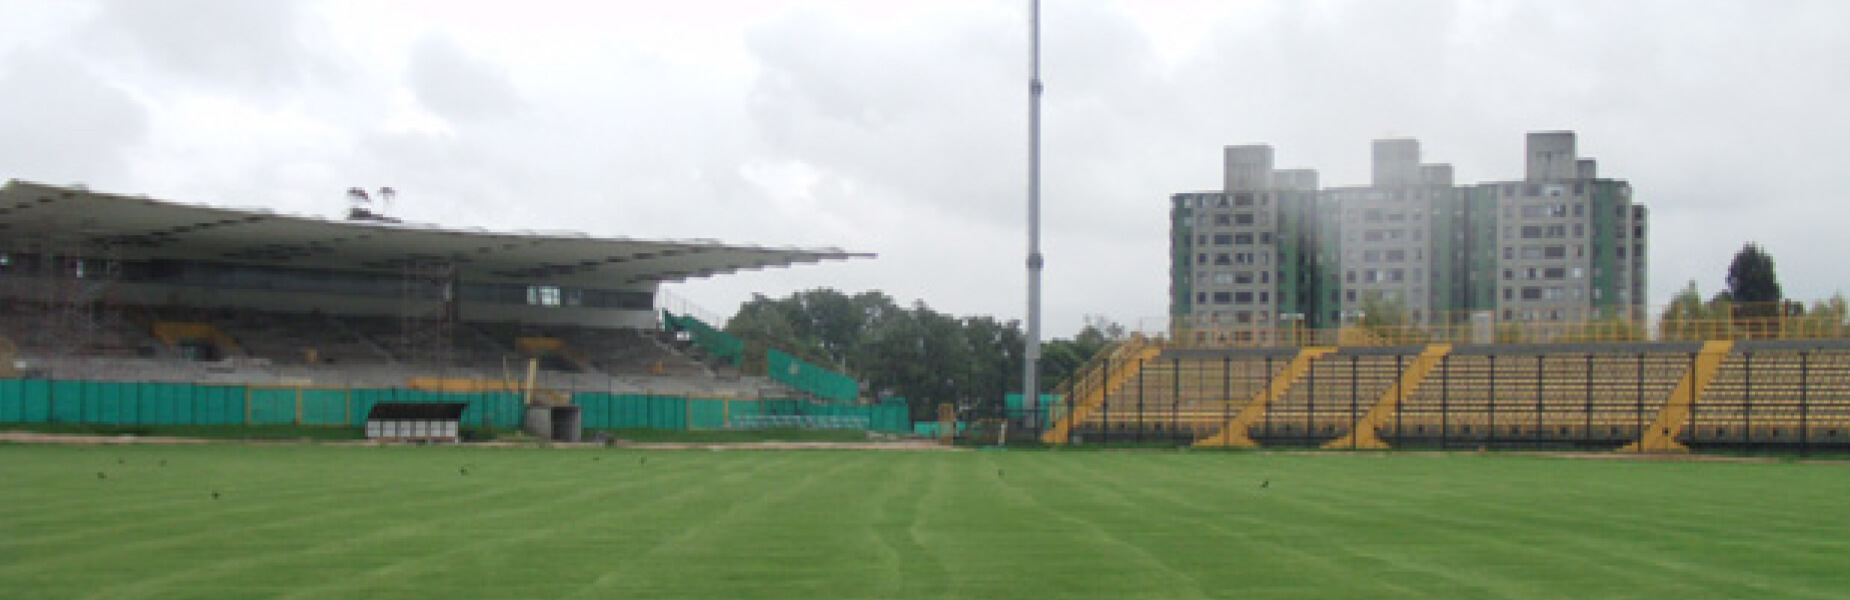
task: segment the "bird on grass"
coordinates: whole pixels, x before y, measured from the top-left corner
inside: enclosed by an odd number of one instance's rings
[[[646,456],[644,457],[639,457],[639,465],[646,465]]]
[[[107,479],[107,475],[103,472],[97,472],[96,475],[97,479],[101,480],[102,479]]]
[[[1270,484],[1269,478],[1262,481],[1260,487],[1261,489],[1269,488]]]
[[[469,470],[465,467],[463,468],[459,468],[459,474],[463,476],[469,475]]]
[[[1003,469],[999,469],[998,468],[997,473],[998,478],[1003,478],[1004,476],[1004,471]]]
[[[117,461],[119,465],[125,464],[125,460],[121,458],[118,458]]]
[[[167,462],[165,459],[163,459],[159,461],[158,465],[162,467],[166,466]]]
[[[212,499],[217,500],[220,498],[220,493],[217,491],[212,491],[211,494]]]

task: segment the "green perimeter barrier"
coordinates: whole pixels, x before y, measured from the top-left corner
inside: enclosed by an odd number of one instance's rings
[[[402,389],[297,387],[12,379],[0,381],[0,423],[45,423],[111,425],[256,425],[363,426],[369,409],[380,402],[461,402],[467,405],[462,419],[465,426],[510,428],[519,426],[524,415],[520,395],[512,392],[439,392]],[[871,430],[904,433],[913,430],[904,400],[893,400],[877,405],[824,404],[790,399],[746,400],[655,395],[578,393],[571,400],[582,408],[584,426],[595,429],[644,428],[673,430],[726,428],[735,417],[768,416],[840,416],[865,417]]]
[[[1063,408],[1064,396],[1057,394],[1041,394],[1037,407],[1039,426],[1044,428],[1050,424],[1050,417],[1055,407]],[[1019,420],[1027,417],[1024,402],[1025,394],[1019,393],[1010,393],[1005,395],[1006,418],[1013,420]]]
[[[363,427],[367,413],[378,402],[461,402],[467,405],[462,419],[465,426],[518,427],[523,416],[519,394],[508,392],[455,393],[394,389],[363,389],[121,382],[22,380],[0,380],[0,422],[114,425],[199,425],[288,424]]]
[[[686,429],[725,429],[733,419],[740,417],[769,416],[842,416],[865,417],[871,430],[909,434],[913,430],[904,400],[894,400],[878,405],[846,405],[814,403],[787,399],[750,400],[621,394],[589,392],[573,395],[573,402],[581,407],[584,427],[594,429],[642,428],[675,430]]]

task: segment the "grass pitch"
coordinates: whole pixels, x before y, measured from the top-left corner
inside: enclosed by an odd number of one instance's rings
[[[1168,452],[688,452],[223,444],[158,447],[0,445],[0,598],[1651,598],[1845,598],[1850,586],[1850,466],[1825,464],[1605,461],[1463,454],[1292,455]]]

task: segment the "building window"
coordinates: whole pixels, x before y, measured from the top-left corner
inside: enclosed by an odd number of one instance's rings
[[[559,287],[553,286],[528,286],[528,305],[555,307],[561,305],[561,291]]]

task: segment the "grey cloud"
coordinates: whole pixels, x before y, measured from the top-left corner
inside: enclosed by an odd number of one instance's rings
[[[413,47],[410,59],[409,83],[420,102],[438,114],[452,120],[468,120],[509,116],[518,112],[523,105],[520,95],[502,68],[470,53],[450,38],[432,34],[424,38]]]
[[[295,0],[164,0],[156,2],[141,0],[102,0],[84,40],[104,53],[130,65],[137,63],[205,85],[267,91],[286,89],[340,78],[339,63],[323,49],[330,42],[302,15],[303,3]]]
[[[26,50],[0,59],[0,91],[0,117],[0,163],[8,169],[0,178],[17,177],[60,183],[85,183],[93,186],[124,183],[129,171],[128,153],[144,141],[150,125],[146,108],[126,91],[109,83],[83,64],[66,56]]]

